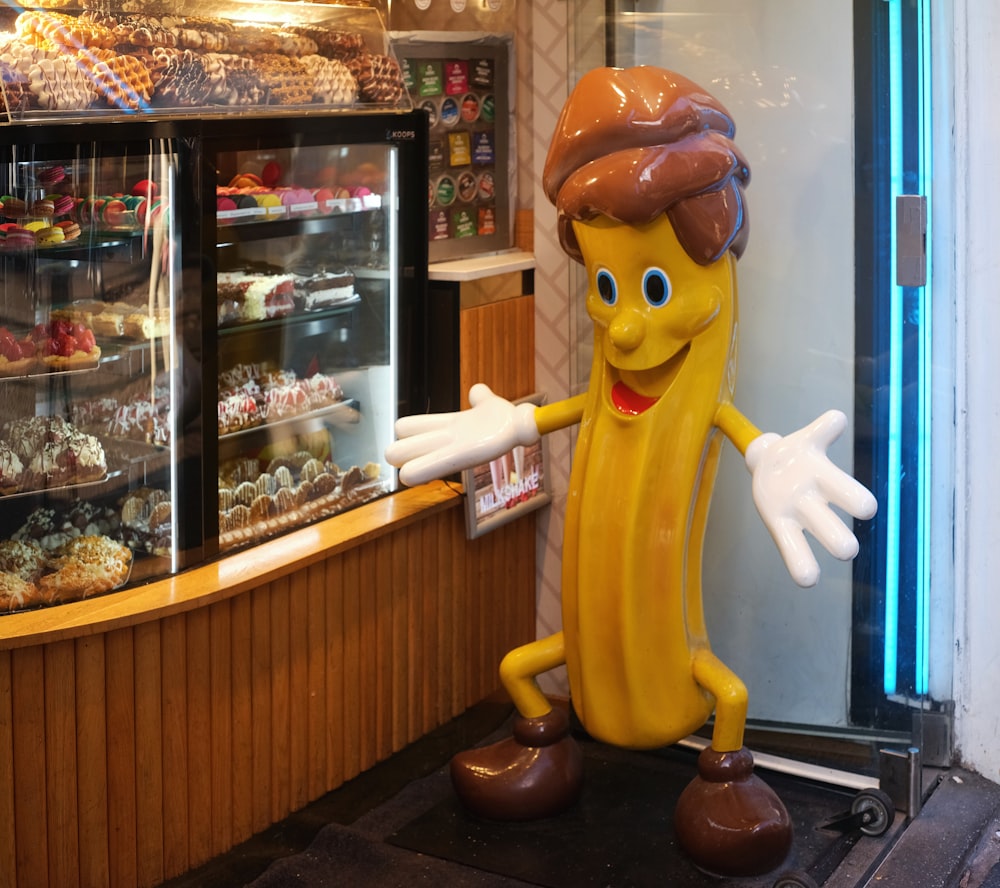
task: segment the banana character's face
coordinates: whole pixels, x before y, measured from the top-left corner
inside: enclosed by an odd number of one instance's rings
[[[628,226],[600,216],[590,221],[573,223],[588,272],[587,310],[596,327],[597,344],[606,365],[606,394],[615,409],[624,416],[639,415],[659,401],[669,390],[693,385],[700,390],[699,379],[710,364],[728,360],[732,339],[734,274],[729,255],[706,267],[694,262],[682,248],[666,215],[644,226]],[[705,395],[718,397],[718,389]]]

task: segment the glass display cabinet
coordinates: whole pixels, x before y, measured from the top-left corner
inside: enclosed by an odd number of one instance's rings
[[[298,4],[216,3],[189,16],[182,3],[129,12],[126,3],[103,3],[99,8],[9,11],[0,23],[0,58],[6,125],[0,125],[0,495],[0,613],[57,604],[140,584],[348,509],[396,490],[395,475],[381,459],[397,414],[426,408],[425,326],[427,125],[424,114],[413,112],[375,9]]]

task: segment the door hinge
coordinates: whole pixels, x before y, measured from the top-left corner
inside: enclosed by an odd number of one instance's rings
[[[925,195],[905,194],[896,196],[896,282],[899,287],[924,287],[927,281],[927,199]]]

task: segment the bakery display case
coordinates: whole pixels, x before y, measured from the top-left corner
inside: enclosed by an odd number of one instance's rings
[[[186,16],[176,3],[154,22],[122,9],[24,10],[0,39],[7,126],[0,125],[0,500],[0,613],[47,606],[138,586],[395,492],[396,475],[381,458],[398,414],[427,409],[426,236],[427,117],[410,109],[377,15],[372,9],[237,3],[212,5],[212,16]],[[55,103],[45,78],[75,40],[78,71],[99,56],[115,71],[112,56],[146,66],[153,85],[143,92],[120,71],[113,82],[123,102],[109,104],[101,90],[71,108]],[[168,58],[204,72],[211,49],[219,53],[234,106],[168,85]],[[332,61],[340,54],[345,101],[321,98],[317,79],[301,86],[305,54]],[[266,87],[259,69],[265,55],[297,62]],[[169,53],[145,52],[140,39],[168,41],[173,34]],[[116,43],[97,54],[99,26],[114,30]],[[253,102],[237,90],[237,83],[257,83]]]

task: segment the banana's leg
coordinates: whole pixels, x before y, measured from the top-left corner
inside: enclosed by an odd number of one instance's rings
[[[499,672],[504,687],[510,695],[520,715],[526,718],[539,718],[551,711],[552,706],[535,681],[536,676],[565,663],[565,646],[563,632],[560,631],[546,638],[540,639],[512,650],[501,661]]]
[[[697,683],[711,693],[716,699],[716,713],[711,746],[716,752],[730,752],[738,750],[743,746],[743,739],[748,703],[748,694],[745,684],[709,650],[703,649],[695,652],[693,659],[693,674]]]
[[[456,793],[466,807],[480,816],[495,820],[527,820],[552,816],[566,809],[578,799],[583,777],[583,758],[581,749],[571,734],[569,714],[565,709],[551,705],[534,680],[537,675],[565,662],[564,634],[560,632],[510,651],[501,662],[500,676],[520,715],[514,719],[512,735],[493,744],[459,753],[451,760],[450,771]]]

